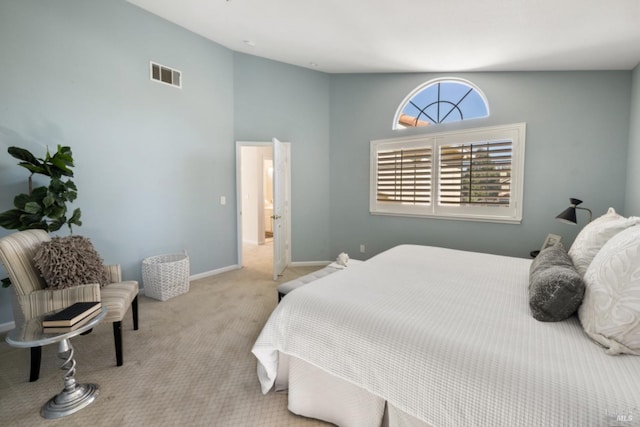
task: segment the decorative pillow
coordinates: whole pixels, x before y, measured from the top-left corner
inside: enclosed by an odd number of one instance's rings
[[[585,226],[578,235],[569,250],[569,254],[577,271],[583,276],[586,272],[589,265],[598,252],[611,237],[633,225],[640,224],[640,217],[632,217],[626,218],[616,213],[614,208],[609,208],[608,212]]]
[[[597,342],[608,348],[607,354],[626,353],[640,355],[640,226],[634,226],[623,231],[610,239],[597,254],[586,272],[584,279],[587,285],[584,300],[579,310],[579,317],[585,332]]]
[[[529,303],[533,317],[537,320],[551,322],[564,320],[570,317],[579,307],[585,291],[585,284],[580,275],[574,268],[570,258],[560,242],[553,246],[542,250],[530,266]]]
[[[102,286],[108,284],[108,276],[104,267],[103,261],[89,240],[82,236],[71,235],[64,237],[53,237],[51,241],[42,243],[34,256],[34,263],[41,273],[49,289],[60,289],[85,284],[98,283]]]
[[[573,268],[573,264],[571,259],[566,250],[561,242],[559,242],[554,245],[541,250],[540,252],[532,262],[530,269],[530,278],[537,273],[553,266],[564,266]],[[530,284],[531,286],[531,279]]]

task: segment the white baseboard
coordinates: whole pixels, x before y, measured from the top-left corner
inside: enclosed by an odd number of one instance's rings
[[[196,280],[216,275],[241,268],[238,264],[232,265],[218,269],[192,275],[189,276],[189,281]],[[139,290],[140,294],[146,295],[144,292],[144,287]]]
[[[331,263],[333,261],[302,261],[300,262],[291,262],[288,266],[295,267],[299,267],[318,266],[325,266]]]
[[[4,333],[9,331],[15,328],[15,322],[11,321],[12,322],[8,322],[0,324],[0,333]]]
[[[241,266],[237,265],[232,265],[224,267],[218,269],[192,275],[189,278],[190,281],[204,278],[224,273],[229,271],[236,270],[241,268]]]

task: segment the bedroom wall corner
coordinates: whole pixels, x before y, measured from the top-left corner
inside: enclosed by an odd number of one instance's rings
[[[625,201],[625,214],[628,215],[640,216],[640,64],[638,64],[632,74],[632,90],[630,110],[630,121],[629,144],[627,163],[626,196]]]

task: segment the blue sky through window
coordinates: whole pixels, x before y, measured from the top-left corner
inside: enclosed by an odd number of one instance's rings
[[[482,95],[473,87],[462,82],[451,80],[441,80],[429,84],[409,99],[402,109],[402,113],[396,126],[401,127],[423,126],[477,118],[488,116],[488,107]]]

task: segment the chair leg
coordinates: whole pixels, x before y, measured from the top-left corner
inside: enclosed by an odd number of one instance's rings
[[[138,296],[136,296],[132,302],[133,325],[133,330],[138,330]]]
[[[113,322],[113,329],[115,346],[116,354],[117,366],[122,366],[123,362],[122,341],[122,328],[121,321],[116,321],[118,322]]]
[[[30,372],[30,377],[29,381],[34,382],[38,380],[39,376],[41,361],[42,348],[40,346],[36,347],[31,347],[30,350],[31,361]]]
[[[122,333],[122,321],[113,322],[113,329],[114,339],[116,354],[116,358],[117,366],[123,366],[123,356]],[[138,297],[136,296],[132,302],[133,326],[134,330],[138,330]]]

